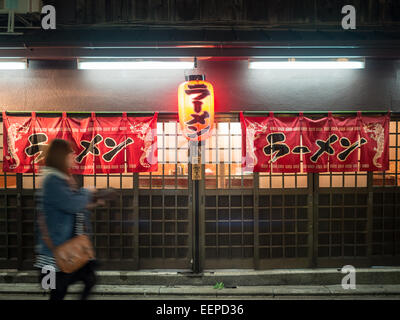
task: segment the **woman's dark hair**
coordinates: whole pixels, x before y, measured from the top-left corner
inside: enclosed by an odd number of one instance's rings
[[[54,139],[50,144],[47,149],[45,153],[45,166],[54,168],[68,175],[70,175],[69,169],[67,163],[67,157],[73,150],[73,149],[68,141],[60,139]]]

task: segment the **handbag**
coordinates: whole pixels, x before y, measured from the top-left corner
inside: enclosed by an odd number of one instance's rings
[[[88,260],[94,259],[95,256],[92,244],[88,236],[84,234],[77,235],[60,245],[56,247],[54,245],[50,238],[44,216],[41,212],[38,215],[38,223],[40,230],[42,234],[42,239],[52,252],[54,256],[57,265],[60,270],[65,273],[72,273],[76,271],[82,267],[90,261]]]

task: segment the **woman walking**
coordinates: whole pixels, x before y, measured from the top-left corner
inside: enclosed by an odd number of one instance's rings
[[[46,152],[45,161],[45,167],[42,172],[42,185],[37,195],[38,203],[38,213],[42,214],[43,222],[47,227],[47,236],[39,224],[37,227],[36,261],[35,267],[39,269],[40,274],[39,278],[41,284],[43,277],[47,275],[41,273],[43,267],[50,266],[54,268],[56,272],[55,283],[55,289],[51,289],[50,300],[63,300],[67,292],[68,286],[78,281],[83,281],[85,286],[81,296],[82,300],[87,299],[96,281],[94,266],[95,262],[92,260],[76,271],[71,273],[67,273],[61,272],[56,263],[54,256],[53,249],[74,237],[75,235],[83,233],[89,229],[89,217],[90,213],[89,209],[100,203],[93,204],[95,189],[90,189],[78,188],[70,172],[72,166],[74,162],[74,153],[72,148],[68,141],[58,139],[54,139],[50,144]],[[46,237],[51,240],[53,248],[49,248],[49,242],[45,241]]]

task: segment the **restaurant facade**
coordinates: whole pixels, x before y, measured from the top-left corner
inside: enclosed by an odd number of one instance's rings
[[[143,26],[88,28],[84,12],[80,26],[47,31],[26,28],[22,35],[0,35],[0,62],[18,59],[28,64],[24,70],[0,70],[0,96],[2,116],[0,156],[3,162],[0,180],[0,268],[27,270],[33,268],[36,212],[35,195],[41,177],[34,158],[42,151],[38,148],[30,159],[26,148],[41,144],[36,140],[29,141],[30,134],[40,132],[38,124],[53,121],[80,123],[75,132],[90,132],[90,137],[75,138],[78,153],[88,149],[94,170],[78,168],[76,177],[82,187],[115,188],[120,197],[92,211],[93,241],[97,257],[105,270],[169,269],[199,272],[212,269],[253,269],[296,268],[399,266],[400,259],[400,31],[392,27],[376,33],[363,18],[358,30],[345,31],[337,26],[329,26],[341,15],[323,16],[318,29],[308,23],[306,28],[296,27],[295,16],[291,27],[266,28],[267,17],[252,23],[250,13],[258,8],[247,8],[247,18],[242,16],[233,27],[225,27],[235,19],[233,14],[223,23],[194,18],[181,22],[169,15],[162,26],[155,26],[150,14]],[[343,127],[359,127],[360,123],[384,123],[381,162],[373,162],[380,143],[365,129],[355,129],[355,138],[337,133],[333,155],[326,143],[337,126],[323,123],[314,132],[330,131],[328,135],[316,135],[315,140],[323,141],[328,166],[310,170],[307,154],[316,154],[310,150],[292,151],[297,147],[306,147],[308,121],[315,123],[322,119],[356,121]],[[82,131],[82,122],[105,121],[134,120],[152,119],[151,166],[137,167],[146,142],[136,148],[137,138],[105,137],[98,155],[93,140],[98,129]],[[196,108],[181,103],[180,85],[186,81],[204,81],[192,76],[199,76],[212,86],[212,105],[207,105],[209,117],[201,119],[210,125],[205,136],[188,137],[180,108]],[[183,69],[111,69],[90,70],[79,67],[82,62],[116,62],[190,62],[194,67]],[[18,116],[32,124],[20,141],[25,147],[16,152],[30,164],[22,171],[9,167],[10,134],[8,128]],[[251,62],[353,62],[363,62],[362,67],[353,69],[287,68],[252,69]],[[251,122],[276,121],[275,129],[269,124],[258,132],[266,166],[247,171],[248,148],[256,152],[255,137],[249,142],[245,119]],[[96,160],[120,143],[126,149],[118,161],[119,168],[113,172]],[[353,145],[351,167],[334,167],[331,159]],[[277,145],[288,147],[292,161],[279,168],[269,164],[285,159]],[[298,130],[286,130],[284,137],[270,135],[282,131],[283,123]],[[372,143],[370,155],[365,153],[368,144],[362,145],[363,133]],[[365,170],[364,163],[379,164]],[[127,142],[133,145],[129,156]],[[195,86],[189,90],[205,90]]]

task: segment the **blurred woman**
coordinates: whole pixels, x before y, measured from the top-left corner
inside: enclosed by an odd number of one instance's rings
[[[78,188],[76,183],[70,171],[74,163],[74,152],[68,141],[59,139],[55,139],[50,143],[45,155],[45,166],[42,172],[41,188],[37,194],[38,204],[38,211],[42,213],[48,230],[48,235],[55,248],[72,238],[78,233],[83,233],[85,229],[90,229],[88,225],[88,216],[90,212],[88,209],[95,206],[92,201],[94,197],[95,189],[90,189]],[[72,273],[65,273],[60,271],[57,266],[52,251],[46,244],[40,231],[40,227],[37,226],[36,262],[34,266],[39,269],[40,274],[39,279],[41,284],[43,277],[47,275],[40,272],[44,266],[53,266],[56,272],[56,285],[55,289],[51,289],[50,300],[61,300],[65,297],[69,285],[78,281],[83,281],[85,286],[81,296],[82,300],[87,299],[93,286],[95,285],[96,279],[92,260],[80,269]]]

